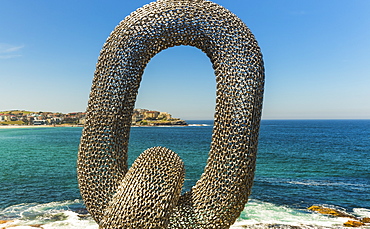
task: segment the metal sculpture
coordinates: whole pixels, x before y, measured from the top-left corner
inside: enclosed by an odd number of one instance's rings
[[[255,39],[251,32],[239,18],[224,8],[212,2],[204,0],[159,0],[141,7],[124,19],[111,34],[102,48],[97,64],[87,110],[87,118],[80,144],[78,159],[78,177],[81,194],[88,210],[101,228],[228,228],[235,222],[247,201],[253,183],[264,86],[264,71],[262,55]],[[216,104],[212,141],[207,164],[201,177],[190,191],[180,196],[184,173],[182,160],[173,152],[163,147],[157,147],[146,150],[128,171],[127,158],[131,118],[138,90],[143,72],[150,59],[162,50],[179,45],[187,45],[196,47],[205,52],[212,62],[216,78],[217,87]]]

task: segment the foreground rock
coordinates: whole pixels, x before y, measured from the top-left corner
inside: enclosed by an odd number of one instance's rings
[[[346,227],[360,227],[368,224],[369,222],[370,224],[370,218],[364,217],[366,218],[359,219],[353,216],[338,210],[330,208],[328,208],[320,206],[315,206],[315,205],[308,208],[309,210],[317,212],[322,214],[335,216],[337,217],[341,217],[350,218],[353,220],[348,220],[347,222],[343,224]]]
[[[357,218],[353,216],[348,214],[335,209],[323,207],[321,206],[314,206],[316,205],[309,207],[308,210],[309,210],[321,213],[321,214],[330,215],[338,217],[344,217],[356,219]]]
[[[370,218],[366,217],[364,218],[363,219],[362,217],[361,222],[366,223],[370,223]]]
[[[23,225],[18,225],[13,223],[16,221],[12,220],[0,220],[0,229],[17,228],[17,227],[28,228],[39,228],[43,229],[42,224]]]
[[[344,226],[349,227],[360,227],[365,225],[365,224],[359,221],[350,220],[348,221],[345,223],[344,222]]]

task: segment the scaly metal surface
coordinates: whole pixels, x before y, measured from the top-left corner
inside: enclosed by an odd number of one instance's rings
[[[113,31],[102,48],[97,64],[87,110],[87,118],[80,144],[78,159],[78,177],[81,194],[88,210],[100,227],[105,229],[118,228],[228,228],[235,222],[247,201],[253,183],[264,87],[264,70],[262,56],[256,40],[248,28],[238,17],[219,5],[205,0],[159,0],[141,7],[125,18]],[[194,46],[206,53],[213,65],[217,84],[216,103],[212,141],[207,164],[201,177],[191,191],[180,196],[184,173],[182,161],[174,152],[162,147],[149,148],[137,159],[132,167],[128,171],[127,158],[131,118],[143,71],[151,58],[164,49],[179,45]]]

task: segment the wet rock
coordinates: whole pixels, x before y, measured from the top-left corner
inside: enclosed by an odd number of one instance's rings
[[[10,226],[1,227],[0,229],[7,229],[11,228],[24,227],[22,224],[22,226],[20,225],[8,225]],[[42,224],[36,224],[32,225],[27,225],[27,227],[35,228],[39,228],[44,229],[42,226]],[[1,219],[0,224],[2,224],[3,219],[2,221]]]
[[[370,218],[368,217],[364,217],[366,218],[362,218],[361,221],[361,222],[366,223],[370,223]]]
[[[322,214],[330,215],[338,217],[342,217],[355,218],[354,216],[348,214],[335,209],[323,207],[321,206],[316,206],[314,205],[308,208],[308,210],[309,210],[321,213]]]
[[[57,213],[55,214],[44,214],[43,216],[44,220],[52,222],[58,221],[62,221],[67,219],[69,217],[63,213]]]
[[[85,215],[89,214],[89,213],[86,208],[74,208],[70,207],[70,211],[71,210],[76,213],[83,215]]]
[[[81,219],[86,219],[91,217],[91,215],[89,214],[78,214],[77,216]]]
[[[10,227],[11,223],[15,221],[13,220],[0,220],[0,229],[5,229],[9,227]]]
[[[350,220],[345,223],[344,224],[345,227],[360,227],[364,225],[365,225],[365,224],[359,221]]]
[[[42,224],[36,224],[32,225],[29,225],[30,227],[41,228],[43,229]]]

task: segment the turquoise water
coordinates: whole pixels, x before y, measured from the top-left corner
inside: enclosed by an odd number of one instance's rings
[[[322,205],[339,209],[358,217],[370,217],[370,120],[297,120],[293,121],[283,120],[263,120],[261,126],[260,140],[255,181],[250,200],[233,228],[242,228],[237,225],[247,225],[251,228],[267,228],[269,224],[273,228],[285,228],[281,225],[291,225],[303,228],[338,228],[348,220],[320,215],[306,210],[310,205]],[[77,127],[61,127],[58,128],[0,129],[0,156],[1,160],[0,175],[0,220],[15,220],[7,224],[25,225],[43,224],[43,228],[98,228],[91,217],[81,217],[86,214],[78,189],[76,177],[76,163],[78,147],[82,129]],[[140,153],[151,146],[165,146],[178,153],[185,163],[186,175],[184,190],[189,190],[200,176],[206,163],[212,132],[212,123],[208,121],[188,121],[194,124],[207,124],[202,126],[174,127],[132,127],[129,149],[129,163],[131,164]]]

